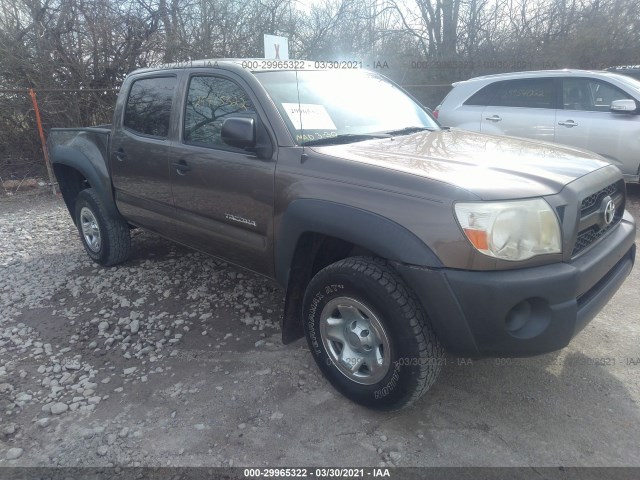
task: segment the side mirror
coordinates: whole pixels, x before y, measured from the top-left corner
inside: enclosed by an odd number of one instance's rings
[[[614,113],[635,113],[638,109],[635,101],[631,99],[621,99],[619,100],[614,100],[611,104],[610,111]]]
[[[255,123],[253,118],[237,117],[230,117],[223,121],[221,129],[221,138],[223,142],[233,147],[240,148],[251,148],[255,147],[256,143]]]

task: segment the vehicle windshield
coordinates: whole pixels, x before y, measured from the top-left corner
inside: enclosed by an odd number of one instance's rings
[[[398,135],[414,133],[418,131],[439,129],[437,122],[429,115],[424,107],[414,101],[401,90],[380,76],[370,71],[281,71],[255,72],[255,76],[262,84],[271,97],[280,112],[297,144],[345,143]],[[299,86],[296,90],[296,77]]]
[[[621,74],[616,72],[617,73],[611,73],[610,75],[620,81],[635,89],[636,91],[640,93],[640,80],[636,78],[626,75]]]

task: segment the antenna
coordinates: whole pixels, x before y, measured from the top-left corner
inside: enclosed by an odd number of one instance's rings
[[[296,67],[295,72],[296,82],[296,86],[299,110],[300,130],[303,142],[304,144],[304,129],[301,104],[300,99],[300,94],[298,78],[298,70]],[[301,161],[303,164],[306,159],[305,148],[303,144],[302,147]]]

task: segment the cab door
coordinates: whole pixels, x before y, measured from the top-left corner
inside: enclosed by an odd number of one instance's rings
[[[261,159],[254,153],[227,145],[221,139],[221,127],[224,120],[230,117],[248,117],[254,119],[258,128],[265,128],[254,97],[241,79],[230,73],[204,74],[195,72],[185,79],[183,95],[185,99],[179,139],[172,147],[170,155],[170,174],[176,217],[177,239],[182,243],[261,273],[270,274],[273,269],[272,241],[274,197],[275,158]]]
[[[116,113],[110,152],[110,171],[115,193],[116,203],[121,213],[134,224],[172,237],[174,212],[169,165],[169,139],[172,121],[175,116],[174,106],[177,81],[177,74],[158,73],[151,76],[140,77],[125,85],[126,100]]]

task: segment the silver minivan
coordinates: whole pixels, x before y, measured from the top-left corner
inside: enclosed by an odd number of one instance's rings
[[[631,77],[602,71],[566,70],[520,72],[479,77],[453,84],[453,88],[434,112],[442,125],[491,134],[521,137],[573,146],[600,154],[613,164],[620,168],[628,182],[638,182],[640,177],[640,81]]]

